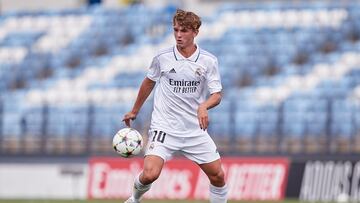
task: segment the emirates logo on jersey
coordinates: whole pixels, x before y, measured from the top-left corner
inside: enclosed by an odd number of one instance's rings
[[[173,86],[173,92],[176,93],[195,93],[197,90],[197,86],[199,86],[201,82],[199,79],[199,81],[185,80],[184,79],[180,80],[175,80],[170,78],[169,81],[169,85],[172,86]]]

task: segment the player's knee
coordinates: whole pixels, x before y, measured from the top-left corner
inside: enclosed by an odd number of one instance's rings
[[[220,187],[224,185],[225,185],[225,176],[223,170],[220,170],[215,173],[209,176],[210,181],[212,185]]]
[[[144,184],[150,184],[156,180],[159,176],[160,175],[160,171],[158,171],[154,169],[144,169],[142,175],[142,181],[140,181]]]

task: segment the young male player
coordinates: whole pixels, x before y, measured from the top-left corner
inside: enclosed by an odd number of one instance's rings
[[[124,115],[123,121],[130,127],[130,121],[135,119],[141,107],[157,83],[154,96],[154,105],[149,133],[150,137],[145,155],[143,171],[135,178],[133,194],[125,203],[138,203],[144,193],[150,189],[152,183],[159,177],[165,161],[169,160],[174,152],[179,152],[189,159],[198,164],[208,177],[210,181],[210,203],[222,203],[227,202],[227,189],[224,178],[224,173],[221,166],[220,156],[213,141],[207,132],[208,122],[208,109],[212,108],[220,103],[222,87],[219,74],[217,58],[211,54],[201,49],[193,42],[199,31],[202,20],[194,13],[181,10],[177,10],[173,18],[173,28],[176,45],[158,53],[153,60],[146,77],[142,83],[135,103],[131,111]]]

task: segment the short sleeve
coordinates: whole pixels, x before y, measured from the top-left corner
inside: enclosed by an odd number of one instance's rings
[[[212,94],[217,92],[221,92],[222,88],[220,76],[218,68],[218,61],[216,60],[215,59],[213,63],[209,68],[208,66],[207,75],[207,83],[210,94]]]
[[[159,62],[158,57],[154,57],[152,61],[151,65],[148,70],[147,75],[148,78],[154,81],[156,81],[160,78],[160,74],[161,72],[160,70],[160,66]]]

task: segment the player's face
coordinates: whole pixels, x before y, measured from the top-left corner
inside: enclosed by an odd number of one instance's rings
[[[182,26],[181,26],[175,21],[175,25],[173,26],[175,41],[176,39],[176,43],[179,48],[185,48],[190,46],[194,44],[194,39],[198,33],[193,30]]]

